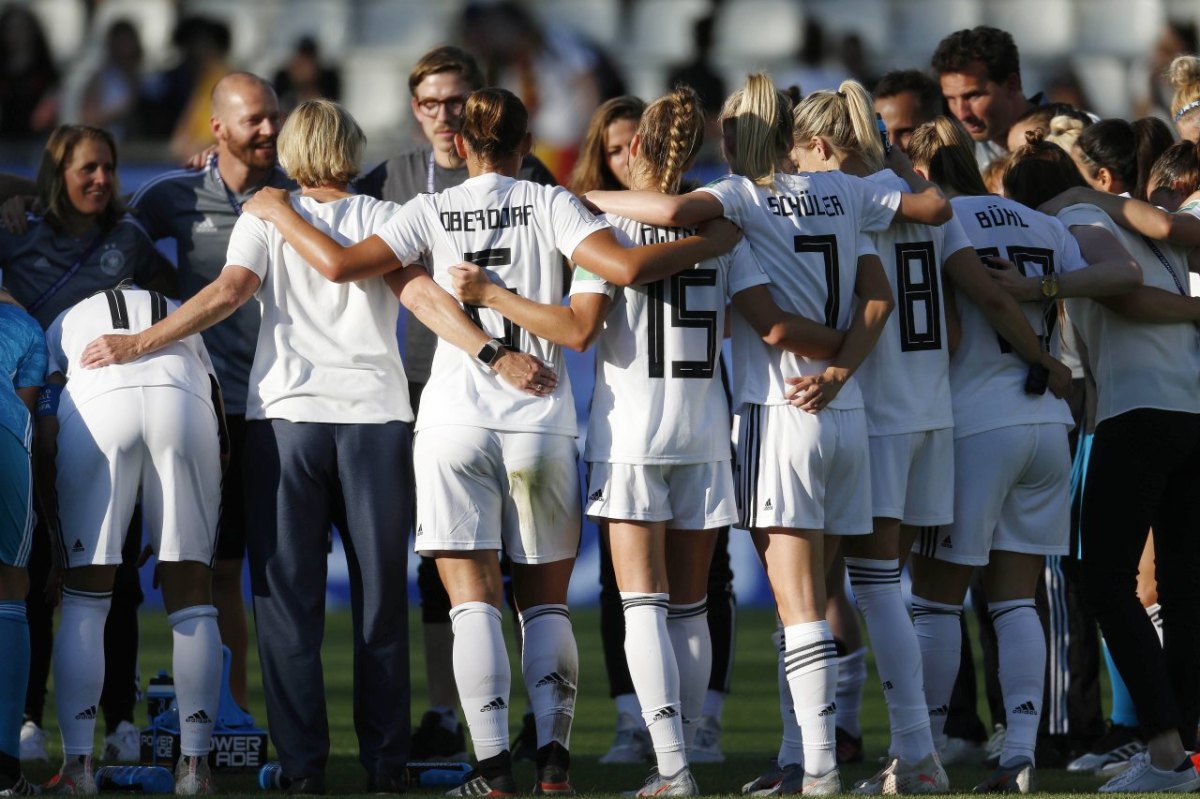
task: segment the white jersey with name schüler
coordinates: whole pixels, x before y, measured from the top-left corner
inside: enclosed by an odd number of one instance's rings
[[[81,367],[81,357],[88,344],[102,335],[114,334],[131,335],[145,330],[178,308],[178,304],[157,292],[135,289],[113,289],[97,293],[62,312],[47,329],[46,338],[49,361],[47,373],[62,372],[68,379],[59,407],[58,418],[63,421],[90,399],[123,388],[163,386],[178,388],[198,396],[211,405],[213,366],[201,336],[194,334],[126,363],[91,369]]]
[[[1093,300],[1080,298],[1067,300],[1069,313],[1086,347],[1089,364],[1097,385],[1096,423],[1139,407],[1200,414],[1200,332],[1194,323],[1159,324],[1131,321]],[[1140,266],[1144,285],[1174,294],[1189,295],[1188,250],[1163,241],[1149,239],[1119,226],[1095,206],[1080,203],[1059,211],[1059,219],[1068,226],[1094,226],[1107,230],[1115,236]]]
[[[998,428],[1026,424],[1055,423],[1074,424],[1067,404],[1048,391],[1039,395],[1024,392],[1029,366],[993,328],[977,305],[961,294],[956,295],[963,336],[952,358],[950,375],[956,438]],[[1027,278],[1073,271],[1087,267],[1077,243],[1060,221],[1011,200],[994,195],[956,197],[951,200],[955,217],[981,257],[993,256],[1011,261]],[[1056,303],[1029,302],[1020,304],[1024,315],[1044,346],[1057,358],[1061,349],[1060,316]]]
[[[776,174],[774,187],[761,187],[742,176],[728,175],[701,189],[719,198],[726,217],[742,228],[754,258],[769,280],[771,295],[782,310],[846,331],[850,323],[859,255],[875,253],[864,233],[885,230],[899,207],[901,192],[838,172]],[[733,331],[734,404],[786,404],[786,378],[821,374],[829,361],[802,357],[766,344],[742,316],[734,312]],[[862,395],[855,380],[848,381],[829,408],[862,408]],[[743,272],[735,266],[730,285],[731,296],[760,281],[751,269]]]
[[[719,362],[724,332],[729,256],[698,264],[657,282],[620,288],[580,268],[576,268],[570,293],[603,293],[613,300],[602,331],[595,342],[596,370],[584,457],[586,461],[635,464],[692,464],[730,460],[730,418]],[[653,226],[610,214],[606,218],[626,246],[639,246],[680,239],[695,234],[691,228]]]
[[[863,394],[869,436],[906,434],[954,426],[949,378],[950,359],[945,314],[945,286],[941,265],[950,255],[972,246],[955,217],[938,227],[900,222],[870,236],[886,271],[895,299],[895,308],[874,348],[855,374]],[[866,179],[888,188],[909,192],[908,184],[891,170],[883,170]]]
[[[565,292],[563,255],[570,258],[578,244],[594,233],[610,226],[595,217],[568,191],[487,172],[440,193],[417,195],[376,233],[404,264],[416,262],[427,252],[433,280],[453,295],[448,268],[465,260],[482,266],[494,282],[533,302],[560,304]],[[440,340],[435,352],[430,379],[423,392],[416,427],[420,430],[439,425],[464,425],[506,431],[576,434],[576,416],[570,383],[559,345],[526,332],[491,309],[467,307],[466,312],[486,333],[514,349],[534,355],[556,370],[559,383],[550,397],[537,397],[516,390],[469,354]]]

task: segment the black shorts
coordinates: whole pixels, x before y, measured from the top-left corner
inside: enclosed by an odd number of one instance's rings
[[[216,560],[239,559],[244,557],[246,549],[245,524],[245,501],[242,469],[246,423],[244,415],[226,415],[230,449],[230,458],[222,480],[222,501],[219,519],[216,552]]]

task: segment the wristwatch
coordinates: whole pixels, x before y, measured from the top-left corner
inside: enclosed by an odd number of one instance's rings
[[[1041,280],[1041,294],[1044,300],[1051,301],[1057,299],[1060,290],[1059,281],[1057,273],[1052,272],[1043,276]]]
[[[499,357],[504,345],[496,339],[492,339],[484,344],[476,356],[476,359],[485,366],[492,366]]]

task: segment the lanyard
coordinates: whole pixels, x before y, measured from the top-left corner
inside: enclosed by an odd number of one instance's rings
[[[427,193],[436,193],[435,182],[435,161],[433,152],[431,149],[428,160],[427,173]]]
[[[241,203],[225,183],[222,178],[217,167],[217,157],[215,154],[209,157],[208,167],[214,179],[224,192],[228,203],[236,216],[239,217],[242,213],[242,207]]]
[[[1172,279],[1180,295],[1185,297],[1190,296],[1170,263],[1152,239],[1146,236],[1142,236],[1143,240],[1157,257]]]
[[[94,253],[106,237],[106,232],[102,228],[92,239],[72,266],[57,279],[45,292],[26,308],[30,314],[34,314],[46,304],[79,270]]]

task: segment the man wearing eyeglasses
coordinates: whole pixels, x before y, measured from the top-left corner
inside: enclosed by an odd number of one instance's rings
[[[355,182],[357,192],[403,205],[420,193],[435,193],[461,184],[469,178],[465,163],[456,153],[453,136],[462,128],[464,106],[470,93],[483,87],[484,81],[476,59],[469,52],[454,46],[438,46],[421,57],[409,74],[412,111],[426,141],[390,158]],[[451,758],[466,755],[463,729],[456,715],[457,694],[452,667],[452,635],[449,617],[450,604],[432,559],[422,557],[418,570],[430,710],[425,713],[413,737],[411,755],[414,760]],[[421,392],[428,379],[437,337],[410,314],[406,316],[404,363],[414,412],[419,408]],[[554,186],[555,180],[545,165],[533,156],[525,156],[518,178]]]

